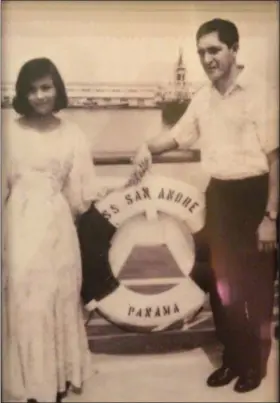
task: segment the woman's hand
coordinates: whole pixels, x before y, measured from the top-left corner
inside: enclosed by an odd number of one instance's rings
[[[97,194],[96,199],[95,201],[99,201],[103,199],[109,194],[115,190],[115,188],[113,188],[105,187],[101,189]]]
[[[277,248],[277,228],[276,221],[274,221],[268,218],[269,217],[264,217],[258,228],[257,232],[258,244],[258,248],[260,251],[264,251],[268,252],[273,250]]]

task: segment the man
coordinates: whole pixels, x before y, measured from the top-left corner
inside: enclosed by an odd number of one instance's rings
[[[217,335],[224,347],[222,367],[211,374],[207,380],[207,384],[212,387],[223,386],[237,378],[234,388],[236,392],[245,392],[257,388],[266,374],[267,362],[271,346],[271,324],[273,305],[273,286],[275,265],[276,229],[276,220],[278,213],[278,173],[277,98],[265,91],[261,81],[254,81],[244,66],[239,66],[236,59],[239,45],[239,36],[237,28],[232,22],[220,19],[214,19],[203,24],[198,30],[196,37],[197,49],[201,64],[210,82],[195,95],[185,114],[170,131],[151,140],[141,149],[141,156],[146,146],[146,159],[151,154],[157,154],[177,148],[188,148],[200,137],[202,166],[211,178],[206,193],[206,228],[211,254],[211,262],[214,284],[210,297]]]

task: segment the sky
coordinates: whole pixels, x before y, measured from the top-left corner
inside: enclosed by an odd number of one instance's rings
[[[276,2],[268,1],[253,2],[239,1],[208,2],[188,1],[133,2],[71,1],[41,1],[31,2],[5,1],[2,5],[2,81],[14,81],[22,64],[30,58],[44,56],[51,58],[57,66],[66,82],[164,82],[173,80],[175,64],[178,58],[179,48],[183,49],[184,59],[187,69],[187,77],[190,81],[197,82],[206,80],[196,53],[195,34],[200,24],[209,19],[219,17],[230,19],[236,23],[239,29],[241,39],[240,44],[239,61],[247,66],[273,83],[278,80],[278,15]]]

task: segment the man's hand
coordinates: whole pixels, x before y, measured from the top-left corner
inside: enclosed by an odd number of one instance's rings
[[[133,186],[137,186],[141,181],[148,171],[150,171],[152,164],[152,155],[147,145],[143,144],[136,153],[136,154],[131,160],[134,166],[134,167],[133,171],[125,185],[125,188]]]
[[[132,161],[133,165],[142,167],[145,166],[149,168],[152,164],[152,155],[150,151],[148,146],[145,144],[143,144],[137,151],[135,156],[132,159]]]
[[[135,166],[132,173],[128,179],[124,187],[125,188],[133,186],[137,186],[142,180],[147,173],[148,172],[150,171],[151,165],[151,160],[148,158],[144,158],[139,164]]]
[[[258,249],[261,251],[269,252],[277,248],[277,228],[276,221],[271,220],[267,217],[264,217],[258,228],[257,232],[258,244]]]

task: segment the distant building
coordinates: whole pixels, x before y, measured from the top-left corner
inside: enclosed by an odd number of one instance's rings
[[[71,106],[76,107],[110,107],[157,107],[157,95],[158,85],[149,83],[125,83],[101,82],[99,83],[92,83],[86,84],[74,83],[70,83],[67,86],[67,90],[69,98],[69,102]]]
[[[150,108],[157,107],[159,99],[157,95],[159,86],[157,83],[122,83],[106,82],[84,83],[75,82],[77,83],[67,83],[66,86],[70,107],[95,107],[108,108],[113,107]],[[1,88],[1,103],[2,107],[6,107],[11,106],[12,100],[14,96],[14,83],[8,82],[10,83],[2,83]]]
[[[166,85],[158,83],[132,83],[104,82],[84,83],[78,82],[66,83],[67,92],[69,99],[69,106],[75,108],[156,108],[161,107],[162,102],[166,102],[174,100],[184,101],[190,98],[193,93],[191,86],[187,81],[187,70],[183,60],[183,52],[180,48],[178,59],[174,71],[173,81]],[[11,106],[12,101],[14,94],[14,88],[15,84],[11,82],[1,83],[1,107],[7,107]]]

